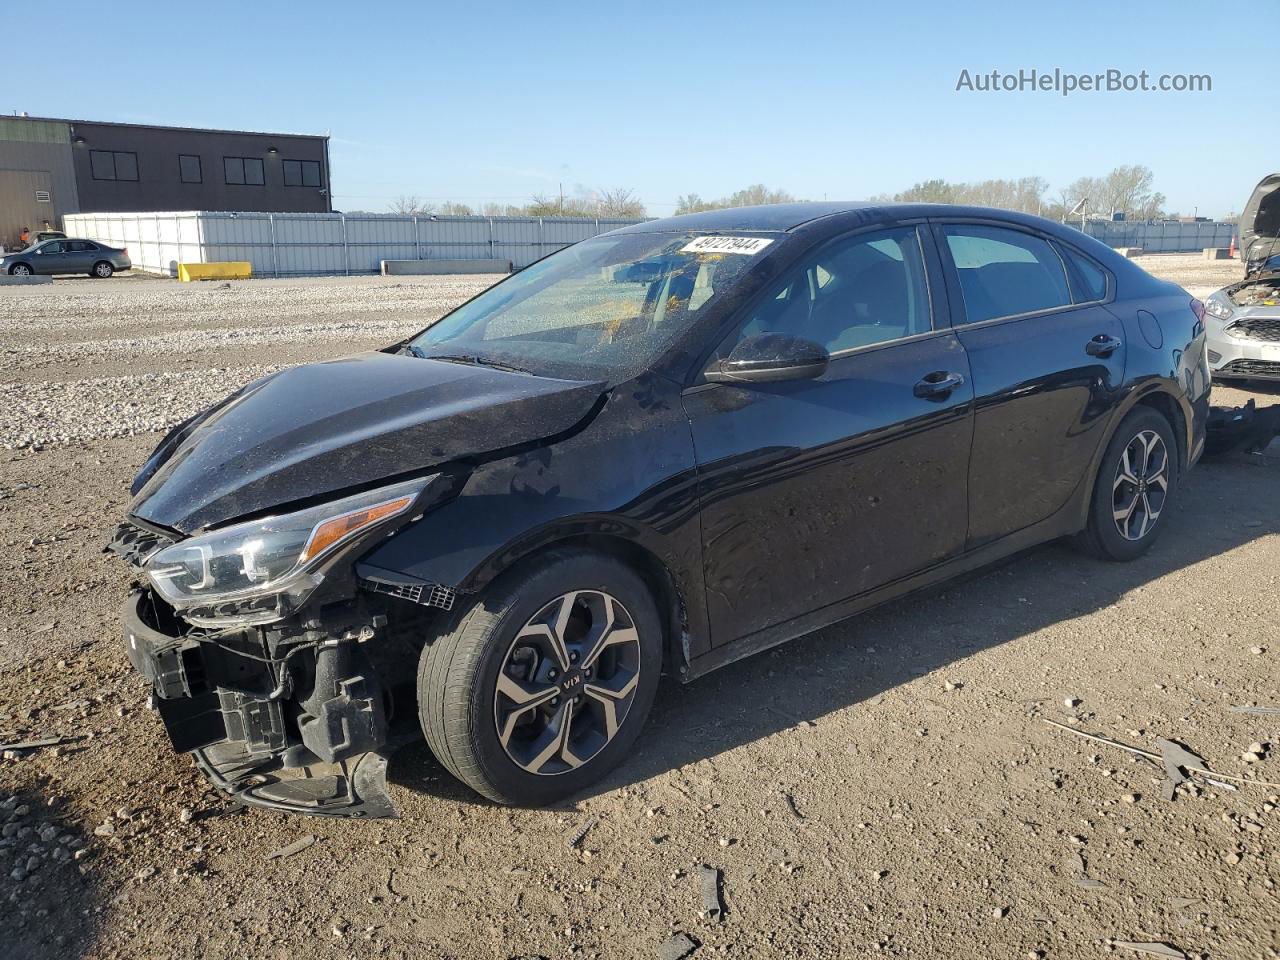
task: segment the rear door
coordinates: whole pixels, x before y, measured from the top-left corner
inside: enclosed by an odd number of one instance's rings
[[[823,244],[788,271],[744,315],[738,327],[716,351],[722,358],[742,339],[760,333],[788,333],[820,343],[833,354],[829,369],[818,379],[749,384],[705,383],[686,389],[682,400],[691,423],[698,466],[705,576],[713,644],[726,643],[836,603],[957,555],[963,548],[966,530],[966,473],[970,449],[972,395],[964,352],[948,323],[941,276],[927,232],[904,226],[859,233]]]
[[[98,258],[98,248],[91,242],[79,240],[64,241],[65,252],[64,259],[68,272],[88,273]]]
[[[1046,519],[1065,506],[1081,483],[1091,482],[1088,471],[1124,379],[1125,351],[1122,323],[1103,306],[1111,289],[1110,278],[1100,266],[1047,236],[1005,222],[939,222],[934,229],[946,268],[957,334],[968,355],[975,398],[973,451],[968,479],[969,521],[968,547],[972,549]]]

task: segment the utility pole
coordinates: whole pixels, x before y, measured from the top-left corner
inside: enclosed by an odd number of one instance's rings
[[[558,205],[559,215],[563,216],[563,201],[564,199],[563,186],[562,182],[558,184],[559,194],[559,203]]]

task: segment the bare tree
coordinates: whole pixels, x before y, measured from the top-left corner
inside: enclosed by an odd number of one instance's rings
[[[709,209],[713,209],[713,205],[705,201],[696,193],[691,193],[678,198],[677,204],[675,212],[677,215],[701,212]]]
[[[601,192],[599,199],[599,212],[603,215],[617,217],[640,218],[645,216],[646,212],[644,204],[636,197],[633,191],[627,188],[617,188]]]
[[[1108,205],[1113,212],[1122,212],[1131,217],[1148,219],[1160,216],[1165,198],[1153,190],[1154,174],[1149,168],[1141,165],[1122,165],[1113,169],[1105,178]]]
[[[455,216],[470,216],[474,215],[473,209],[466,204],[454,201],[450,201],[445,203],[440,207],[438,212],[442,215]]]
[[[762,184],[754,184],[713,201],[704,201],[696,192],[678,198],[676,213],[680,214],[732,207],[736,207],[794,202],[795,197],[785,190],[768,188]]]
[[[955,197],[956,188],[945,181],[940,179],[933,179],[916,184],[904,191],[895,195],[894,200],[900,202],[947,203],[956,202]]]
[[[535,194],[525,208],[524,213],[529,216],[548,217],[559,215],[561,208],[559,198],[550,198],[543,194]]]
[[[428,215],[435,211],[435,206],[416,195],[402,195],[392,200],[390,208],[392,213],[403,215]]]
[[[720,205],[732,207],[761,205],[793,202],[796,198],[785,190],[767,188],[762,184],[755,184],[741,190],[737,191],[720,203]]]
[[[937,178],[916,184],[907,190],[895,195],[893,199],[899,202],[920,202],[959,203],[1000,208],[1036,214],[1040,214],[1046,205],[1045,196],[1049,184],[1043,178],[1033,176],[1016,179],[994,179],[972,183],[951,183]]]
[[[1108,215],[1119,211],[1132,218],[1146,219],[1163,217],[1164,195],[1152,189],[1154,176],[1149,168],[1139,165],[1117,167],[1106,175],[1081,177],[1058,190],[1055,198],[1049,199],[1049,183],[1040,176],[953,183],[940,179],[924,181],[894,195],[893,199],[900,202],[928,202],[961,203],[1015,210],[1061,220],[1087,213]]]

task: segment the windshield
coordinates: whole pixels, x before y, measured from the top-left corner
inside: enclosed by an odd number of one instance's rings
[[[545,258],[449,314],[410,342],[410,350],[418,356],[463,358],[470,361],[500,363],[542,375],[597,379],[644,367],[701,316],[758,258],[773,241],[765,238],[698,237],[690,234],[642,233],[592,238]]]

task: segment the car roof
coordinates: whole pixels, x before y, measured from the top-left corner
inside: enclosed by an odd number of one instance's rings
[[[928,217],[973,217],[997,219],[1043,228],[1047,220],[1003,209],[953,204],[831,201],[786,203],[719,209],[648,221],[622,228],[612,233],[627,233],[744,230],[758,232],[787,232],[819,219],[834,218],[868,224]]]

